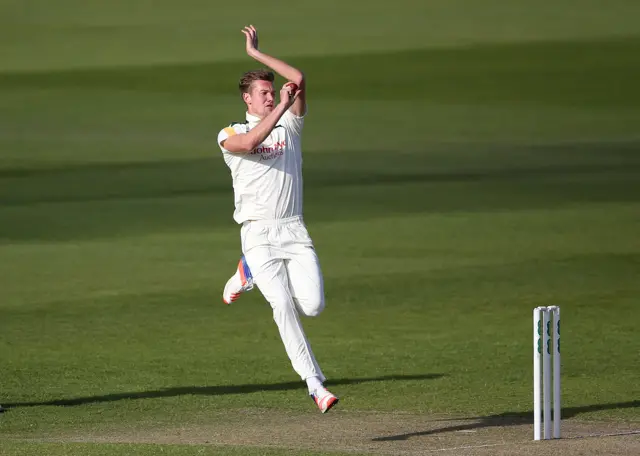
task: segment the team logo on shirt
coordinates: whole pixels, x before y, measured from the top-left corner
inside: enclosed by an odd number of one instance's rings
[[[259,146],[252,151],[251,155],[261,154],[261,161],[274,159],[282,155],[286,146],[286,141],[275,142],[272,146]]]

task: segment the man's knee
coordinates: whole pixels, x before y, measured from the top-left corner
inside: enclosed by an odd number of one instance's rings
[[[302,312],[305,316],[312,317],[318,316],[324,309],[325,307],[324,297],[322,296],[315,297],[303,300],[296,300],[298,307]]]

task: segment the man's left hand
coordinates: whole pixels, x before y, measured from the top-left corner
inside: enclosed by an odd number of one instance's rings
[[[246,51],[249,56],[253,57],[258,51],[258,36],[257,31],[253,25],[244,27],[242,32],[246,37]]]

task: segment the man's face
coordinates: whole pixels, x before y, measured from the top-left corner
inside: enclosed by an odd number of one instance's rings
[[[261,80],[255,80],[251,85],[248,93],[245,93],[243,97],[247,104],[248,112],[261,118],[263,118],[273,111],[275,104],[275,93],[272,82]]]

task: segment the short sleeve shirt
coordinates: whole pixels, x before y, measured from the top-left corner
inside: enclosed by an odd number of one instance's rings
[[[218,144],[222,150],[225,162],[230,170],[233,182],[235,211],[233,216],[235,221],[240,224],[248,220],[273,220],[302,215],[302,203],[303,199],[301,136],[305,118],[286,111],[267,138],[251,152],[239,154],[231,153],[220,144],[232,135],[247,133],[260,122],[260,118],[247,113],[245,122],[235,122],[220,131],[218,135]]]

